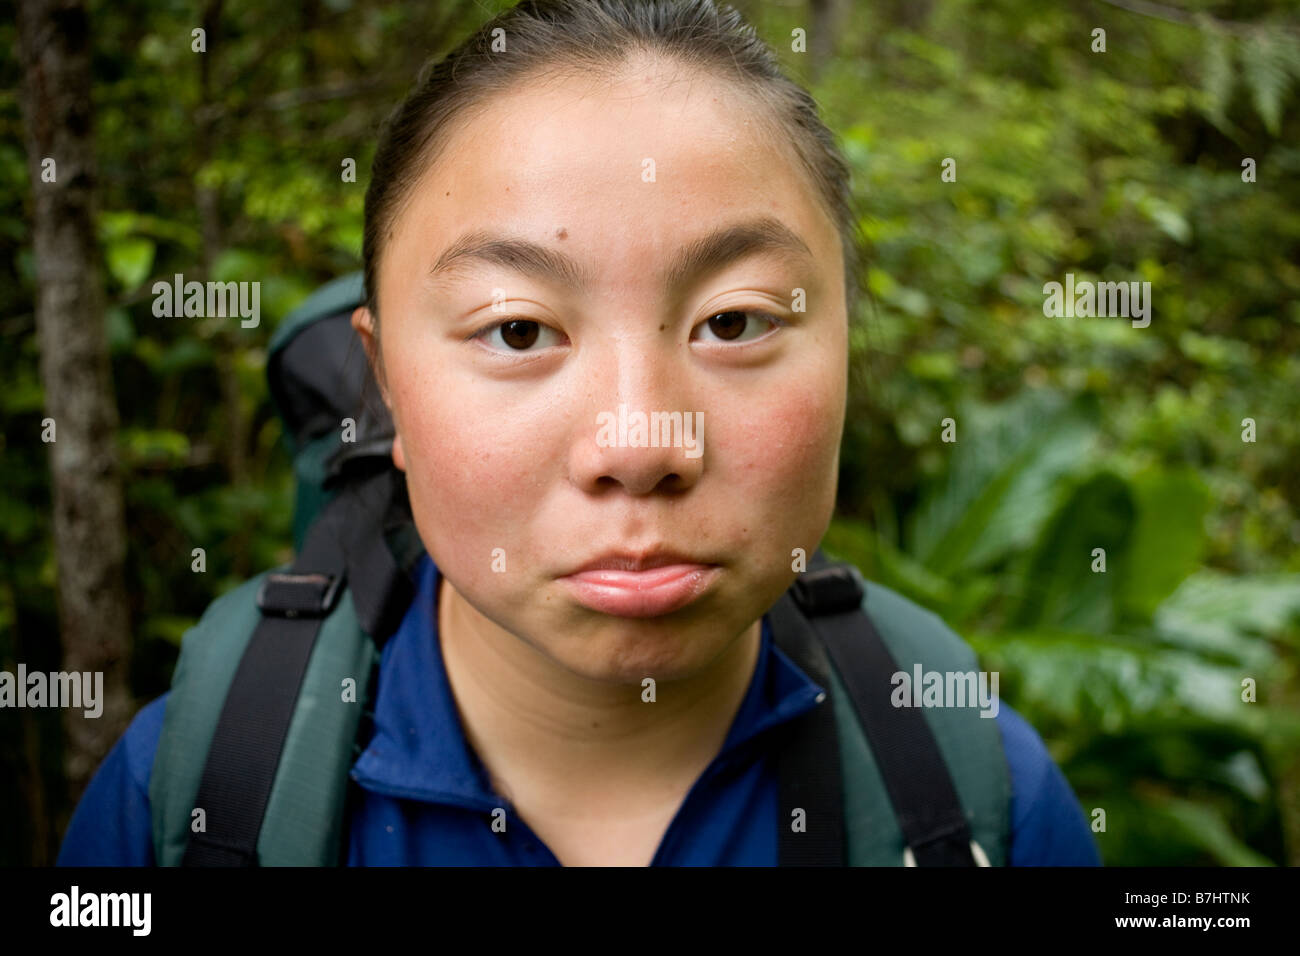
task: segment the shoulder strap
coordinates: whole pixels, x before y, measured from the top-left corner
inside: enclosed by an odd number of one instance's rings
[[[194,804],[205,812],[206,830],[191,834],[182,862],[186,866],[249,866],[258,864],[258,841],[308,665],[324,622],[334,610],[344,588],[350,587],[356,622],[364,634],[383,638],[393,630],[410,600],[412,585],[384,541],[383,526],[391,501],[392,473],[383,471],[343,490],[314,524],[291,571],[266,575],[256,599],[262,615],[234,674],[209,749]],[[368,682],[369,674],[357,674],[359,681]]]
[[[831,704],[823,694],[816,707],[788,724],[777,757],[780,814],[777,860],[781,866],[843,866],[847,863],[843,792],[837,723]],[[783,652],[814,681],[830,691],[830,668],[824,651],[807,618],[798,610],[788,590],[770,612],[774,639]]]
[[[972,866],[989,861],[983,851],[972,839],[970,826],[934,733],[919,709],[894,707],[891,703],[891,678],[900,668],[863,606],[864,588],[847,565],[830,565],[818,551],[809,570],[804,573],[771,611],[774,633],[781,649],[832,697],[796,722],[778,761],[783,809],[804,806],[808,811],[807,833],[796,832],[782,821],[779,856],[783,865],[844,865],[845,842],[837,806],[843,809],[841,755],[852,751],[842,743],[836,749],[836,695],[845,694],[867,740],[907,848],[908,861],[921,866]]]

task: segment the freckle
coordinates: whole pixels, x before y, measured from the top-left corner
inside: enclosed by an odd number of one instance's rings
[[[567,238],[567,231],[565,227],[559,227],[556,232],[556,237],[562,240]]]
[[[661,332],[665,330],[666,328],[666,324],[661,324],[659,327],[659,331]]]

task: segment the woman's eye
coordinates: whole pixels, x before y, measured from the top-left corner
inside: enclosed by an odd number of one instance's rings
[[[483,329],[476,336],[484,341],[492,350],[514,352],[538,351],[534,346],[544,348],[560,344],[563,338],[556,330],[535,321],[522,319],[512,319]]]
[[[718,312],[695,328],[702,334],[698,337],[705,341],[736,342],[746,342],[761,338],[783,323],[775,317],[761,312],[738,310]]]

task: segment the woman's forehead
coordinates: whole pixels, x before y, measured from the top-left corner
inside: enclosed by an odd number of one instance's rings
[[[494,98],[457,126],[415,187],[393,238],[410,240],[430,266],[469,231],[551,237],[562,226],[578,248],[589,242],[609,255],[675,256],[682,240],[724,220],[737,222],[768,218],[781,223],[819,257],[836,248],[838,238],[792,148],[782,145],[758,101],[736,93],[727,82],[633,74],[599,85],[579,76],[553,81]]]

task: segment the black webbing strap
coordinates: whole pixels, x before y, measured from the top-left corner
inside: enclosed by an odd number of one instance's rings
[[[290,572],[269,574],[257,598],[262,615],[230,685],[203,770],[195,806],[204,809],[206,832],[191,833],[182,866],[255,866],[257,842],[282,751],[307,666],[322,623],[335,606],[344,587],[350,584],[361,627],[366,633],[386,635],[398,612],[408,604],[412,585],[384,544],[383,523],[390,498],[391,476],[382,473],[339,492],[314,523]]]
[[[852,701],[879,768],[904,838],[918,866],[975,866],[970,827],[932,730],[919,709],[894,707],[891,701],[892,675],[899,671],[895,660],[867,614],[861,608],[862,587],[847,566],[837,565],[817,567],[815,563],[788,592],[809,618]]]
[[[339,497],[349,496],[348,510],[341,516],[347,559],[347,585],[351,591],[358,621],[363,631],[374,638],[379,646],[398,626],[414,595],[414,585],[409,575],[399,564],[387,542],[385,534],[391,520],[409,521],[409,512],[400,513],[396,503],[398,494],[404,496],[404,476],[389,466],[379,472],[345,487]]]
[[[828,691],[816,707],[788,724],[777,758],[780,808],[777,863],[781,866],[843,866],[847,863],[841,766],[838,748],[838,734],[829,688],[828,661],[808,622],[787,591],[769,613],[776,644],[804,673]],[[802,811],[802,830],[796,830],[796,811]]]

